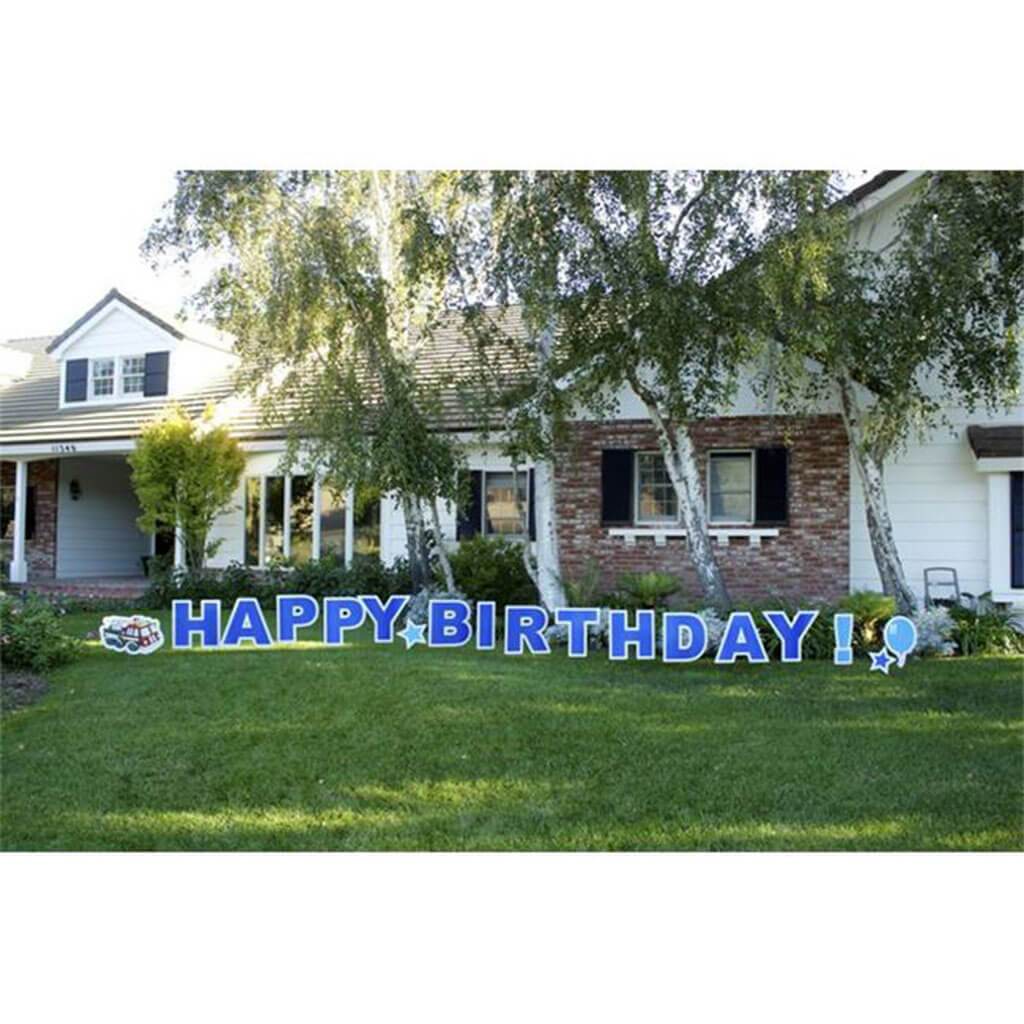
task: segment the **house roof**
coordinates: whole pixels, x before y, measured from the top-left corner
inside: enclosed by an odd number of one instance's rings
[[[111,288],[106,295],[65,330],[51,339],[46,347],[48,353],[54,352],[62,343],[103,309],[112,302],[118,301],[166,332],[179,339],[185,336],[180,329],[140,305],[121,293],[115,288]]]
[[[968,429],[968,440],[976,458],[1017,458],[1024,457],[1024,426],[992,426],[970,425]]]
[[[167,402],[145,401],[96,405],[85,403],[60,408],[60,368],[52,354],[55,338],[49,337],[8,340],[6,347],[32,356],[27,374],[0,391],[0,444],[69,443],[86,441],[131,439],[170,404],[179,404],[192,416],[200,415],[211,403],[218,417],[234,435],[242,439],[279,438],[287,435],[294,409],[282,403],[271,422],[264,421],[257,403],[248,395],[232,367],[209,378],[185,393],[169,396]],[[441,406],[434,420],[438,429],[452,431],[481,429],[482,423],[477,411],[467,408],[456,382],[470,378],[477,366],[476,355],[458,316],[452,316],[426,340],[415,361],[421,378],[438,386]],[[503,345],[489,358],[502,380],[514,381],[521,370],[517,355]],[[525,338],[525,329],[517,308],[500,313],[502,330],[515,340]]]
[[[887,170],[879,173],[847,194],[839,201],[841,204],[854,206],[895,179],[907,172],[904,170]]]

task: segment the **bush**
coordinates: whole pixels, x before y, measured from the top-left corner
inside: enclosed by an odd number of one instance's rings
[[[748,611],[752,616],[766,652],[771,660],[780,657],[781,640],[763,615],[764,610],[783,611],[791,621],[798,610],[813,610],[816,603],[795,601],[775,598],[761,602],[735,605],[733,611]],[[835,642],[833,626],[833,614],[839,609],[824,605],[818,605],[819,613],[803,638],[801,650],[803,660],[832,660]],[[713,645],[709,639],[709,653],[716,647],[726,623],[723,622]],[[715,614],[710,608],[700,612],[706,618]]]
[[[319,600],[326,596],[347,596],[363,594],[378,594],[383,598],[398,593],[409,594],[411,585],[407,564],[403,560],[390,567],[385,566],[374,556],[356,556],[348,569],[335,555],[329,554],[323,558],[295,565],[277,563],[264,570],[257,570],[234,562],[222,570],[200,570],[178,569],[154,577],[142,599],[147,608],[166,608],[176,599],[192,600],[213,599],[229,605],[242,596],[253,597],[266,605],[272,605],[279,594],[307,594]]]
[[[896,612],[895,600],[890,596],[874,591],[863,590],[854,592],[840,600],[834,611],[851,613],[855,616],[852,643],[854,651],[860,654],[879,649],[882,644],[882,636],[885,624]],[[831,628],[831,613],[828,621]]]
[[[962,655],[1024,654],[1024,633],[1014,623],[1010,612],[993,607],[978,611],[955,606],[950,612],[953,621],[952,640]]]
[[[631,609],[661,609],[666,606],[668,598],[679,591],[681,583],[674,577],[664,572],[650,571],[642,573],[629,573],[622,576],[619,581],[624,607]]]
[[[522,545],[501,538],[477,536],[461,542],[457,550],[452,552],[449,557],[457,588],[471,601],[494,601],[500,619],[507,604],[536,604],[539,600],[537,592],[523,562]]]
[[[441,587],[427,587],[411,597],[404,610],[402,618],[405,623],[411,622],[427,626],[427,634],[429,637],[429,605],[432,600],[452,599],[466,601],[466,595],[459,591],[449,591]]]
[[[60,627],[61,613],[47,602],[31,596],[24,600],[0,594],[0,662],[5,670],[22,669],[39,673],[70,662],[81,652],[81,642],[63,632]]]
[[[945,607],[938,606],[921,610],[911,616],[917,631],[917,644],[913,653],[919,656],[952,654],[955,648],[952,638],[954,630],[954,621],[950,610]]]

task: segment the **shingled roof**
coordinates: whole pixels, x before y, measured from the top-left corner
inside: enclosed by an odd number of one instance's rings
[[[242,439],[277,438],[286,436],[293,411],[286,406],[276,408],[273,420],[265,422],[256,403],[250,397],[232,369],[221,372],[183,394],[169,396],[167,402],[146,401],[60,407],[60,374],[58,361],[49,353],[55,348],[55,337],[8,340],[7,347],[30,354],[32,360],[27,375],[0,391],[0,444],[60,443],[134,438],[146,424],[159,416],[169,404],[179,404],[192,416],[200,415],[209,404],[233,434]],[[441,407],[436,429],[455,431],[481,429],[480,415],[467,407],[455,381],[472,377],[477,358],[473,345],[462,326],[460,317],[453,315],[431,335],[417,355],[417,372],[440,387]],[[513,382],[521,373],[522,365],[515,354],[502,345],[488,358],[502,380]],[[501,312],[501,328],[510,338],[522,340],[526,332],[517,308]]]

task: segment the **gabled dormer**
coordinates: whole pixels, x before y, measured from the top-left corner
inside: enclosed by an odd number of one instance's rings
[[[188,338],[180,328],[139,305],[112,288],[100,301],[48,345],[47,352],[58,362],[60,371],[60,405],[62,409],[85,408],[102,405],[159,400],[196,383],[196,376],[202,377],[232,357],[225,348]]]

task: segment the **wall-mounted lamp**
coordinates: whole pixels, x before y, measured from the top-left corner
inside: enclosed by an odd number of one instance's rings
[[[69,486],[70,499],[77,502],[80,498],[82,493],[81,485],[77,478],[71,480]]]

